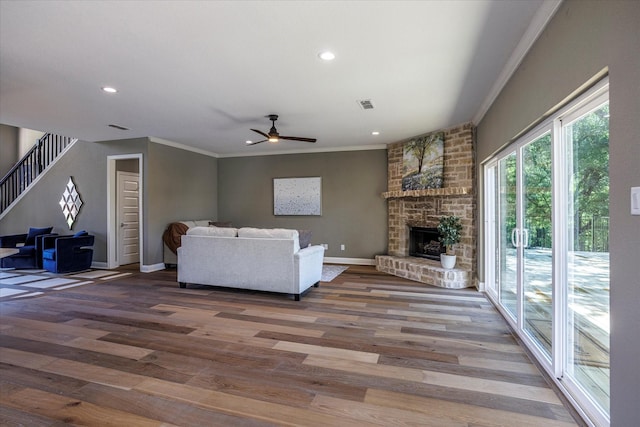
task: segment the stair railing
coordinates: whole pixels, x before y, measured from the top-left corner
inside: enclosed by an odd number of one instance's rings
[[[37,142],[13,168],[4,176],[0,182],[0,214],[6,210],[27,188],[58,156],[65,148],[76,141],[78,139],[49,133],[45,133]]]

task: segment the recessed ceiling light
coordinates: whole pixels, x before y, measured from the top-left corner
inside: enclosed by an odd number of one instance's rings
[[[112,87],[106,86],[101,88],[102,90],[103,91],[109,93],[116,93],[118,92],[117,89],[116,89]]]
[[[335,54],[329,51],[325,51],[318,54],[319,58],[326,61],[330,61],[334,59],[335,59]]]
[[[380,134],[380,132],[378,131],[372,131],[371,134],[375,136]]]
[[[249,140],[248,141],[247,139],[246,144],[250,144],[254,141]]]

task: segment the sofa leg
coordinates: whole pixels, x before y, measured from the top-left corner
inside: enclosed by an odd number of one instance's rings
[[[186,284],[187,286],[186,282],[179,282],[180,289],[181,288],[186,288]]]
[[[300,301],[300,294],[294,294],[294,301]]]
[[[320,282],[319,281],[317,282],[313,285],[313,287],[317,287],[315,288],[319,287]]]

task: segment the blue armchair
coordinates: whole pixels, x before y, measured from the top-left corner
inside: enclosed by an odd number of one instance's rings
[[[32,227],[27,234],[21,234],[0,236],[0,247],[5,248],[15,248],[20,251],[16,254],[0,259],[0,267],[3,268],[29,269],[42,268],[42,244],[44,236],[50,235],[53,227],[35,228]]]
[[[54,273],[67,273],[80,271],[90,269],[93,255],[94,236],[90,235],[83,231],[71,236],[44,236],[43,241],[42,257],[43,259],[43,267],[47,270]]]

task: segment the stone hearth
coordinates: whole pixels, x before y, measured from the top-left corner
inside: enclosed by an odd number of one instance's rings
[[[447,270],[441,267],[440,261],[431,260],[414,257],[399,257],[378,255],[376,258],[376,264],[377,270],[408,279],[438,287],[458,289],[473,286],[470,277],[470,272],[456,268]]]
[[[388,145],[388,189],[382,195],[388,202],[388,255],[376,256],[376,266],[378,270],[427,284],[449,288],[458,288],[475,286],[476,270],[476,248],[475,241],[476,231],[475,210],[476,206],[474,185],[475,171],[473,145],[473,127],[470,123],[444,130],[444,172],[443,187],[438,189],[402,191],[402,169],[404,141]],[[409,227],[437,227],[440,216],[455,215],[459,217],[463,226],[461,242],[454,248],[457,258],[456,268],[452,270],[441,269],[440,262],[409,256]]]

